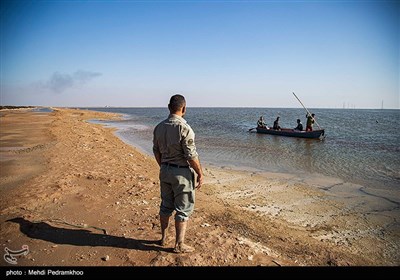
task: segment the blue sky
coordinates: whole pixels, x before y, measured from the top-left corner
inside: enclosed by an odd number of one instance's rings
[[[1,105],[84,106],[138,106],[155,107],[166,106],[171,95],[178,92],[186,96],[188,106],[225,107],[301,107],[291,92],[296,93],[308,108],[380,108],[383,100],[384,108],[399,108],[400,1],[1,1]]]

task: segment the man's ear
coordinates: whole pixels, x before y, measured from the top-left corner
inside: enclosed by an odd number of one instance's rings
[[[182,114],[185,114],[186,110],[186,105],[182,107]]]

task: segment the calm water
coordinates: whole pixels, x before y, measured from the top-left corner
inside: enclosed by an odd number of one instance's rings
[[[317,173],[340,178],[346,181],[379,188],[389,187],[394,188],[400,187],[400,110],[317,109],[310,110],[315,113],[318,124],[325,129],[326,138],[322,141],[318,140],[265,135],[249,132],[249,129],[254,127],[260,115],[263,115],[268,125],[272,125],[276,117],[280,115],[280,123],[281,127],[295,128],[297,118],[301,119],[304,126],[306,121],[304,109],[252,108],[188,108],[186,119],[196,133],[196,145],[202,161],[222,166],[224,165],[255,168],[259,170],[298,173]],[[121,121],[106,122],[121,129],[119,134],[123,139],[140,147],[148,153],[152,155],[152,131],[155,125],[168,116],[168,110],[164,108],[96,108],[94,110],[121,113],[125,114],[126,119]]]

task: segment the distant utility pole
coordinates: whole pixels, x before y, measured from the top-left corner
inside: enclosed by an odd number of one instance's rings
[[[383,108],[383,101],[382,99],[381,108],[382,110]]]

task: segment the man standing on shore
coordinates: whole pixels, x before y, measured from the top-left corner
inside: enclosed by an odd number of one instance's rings
[[[194,209],[195,195],[195,177],[194,171],[197,175],[197,184],[196,188],[200,188],[203,182],[203,175],[202,170],[194,140],[195,133],[183,118],[186,112],[186,103],[185,98],[181,95],[177,94],[172,96],[168,105],[170,113],[167,119],[158,124],[154,130],[153,139],[153,152],[156,160],[160,167],[160,188],[161,192],[160,219],[162,237],[160,243],[163,247],[166,243],[166,235],[170,217],[175,209],[175,222],[176,238],[174,252],[179,253],[193,252],[194,248],[185,244],[184,243],[185,234],[188,220]]]

